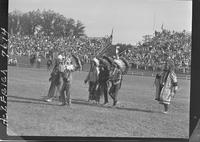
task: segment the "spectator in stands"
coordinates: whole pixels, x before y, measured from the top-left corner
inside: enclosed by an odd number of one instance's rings
[[[129,62],[133,63],[138,68],[142,66],[147,69],[150,67],[154,66],[154,68],[159,68],[160,63],[164,62],[165,60],[162,55],[165,54],[172,57],[178,70],[182,70],[183,71],[190,68],[191,56],[191,35],[185,32],[186,31],[180,32],[172,32],[162,29],[162,32],[155,31],[155,34],[148,40],[144,40],[144,43],[138,43],[136,48],[125,54],[120,55],[126,58]],[[44,57],[50,51],[55,52],[56,50],[59,51],[66,50],[71,53],[84,57],[84,62],[88,62],[95,52],[101,47],[105,47],[106,43],[106,38],[99,39],[97,38],[91,39],[87,37],[81,38],[67,38],[63,37],[61,38],[42,36],[37,36],[35,35],[31,36],[13,35],[9,35],[8,46],[9,55],[29,56],[38,52]],[[182,60],[186,60],[183,64],[179,64]]]

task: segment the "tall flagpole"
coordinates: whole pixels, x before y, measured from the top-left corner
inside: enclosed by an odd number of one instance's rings
[[[112,29],[110,37],[111,39],[111,43],[112,45],[113,35],[113,27]]]

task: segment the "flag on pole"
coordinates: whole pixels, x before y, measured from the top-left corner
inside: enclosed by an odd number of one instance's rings
[[[112,45],[113,34],[113,30],[112,28],[111,35],[106,39],[106,43],[105,48],[106,48]]]
[[[111,35],[103,39],[105,39],[105,44],[103,45],[102,46],[98,51],[97,56],[101,56],[102,55],[106,52],[109,47],[111,47],[112,43],[113,35],[113,28],[111,34]]]
[[[113,28],[112,30],[109,40],[110,38],[110,42],[112,45],[113,33]]]
[[[19,15],[17,18],[17,26],[16,24],[17,28],[17,34],[18,36],[21,32],[21,23]]]
[[[162,22],[161,29],[164,30],[164,26]]]

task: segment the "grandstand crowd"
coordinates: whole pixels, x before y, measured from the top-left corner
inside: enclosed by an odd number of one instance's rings
[[[8,51],[11,56],[13,55],[26,56],[30,56],[33,54],[35,54],[44,58],[48,58],[48,55],[53,52],[57,51],[58,52],[64,52],[66,51],[77,55],[84,58],[86,63],[89,57],[94,55],[94,51],[95,51],[105,45],[105,41],[101,39],[100,41],[99,39],[91,40],[87,37],[81,38],[58,38],[47,36],[37,35],[31,36],[11,35],[10,34],[9,41],[9,51]]]
[[[180,32],[173,32],[166,30],[162,30],[162,32],[155,32],[154,36],[148,36],[146,39],[143,43],[139,42],[138,45],[127,52],[124,52],[123,55],[127,60],[138,68],[139,66],[143,66],[145,68],[150,68],[155,70],[157,68],[161,68],[160,66],[165,62],[166,58],[170,58],[174,61],[176,68],[177,71],[185,73],[187,72],[189,73],[190,72],[191,60],[191,38],[190,34],[185,32],[186,31]]]
[[[128,49],[120,55],[128,60],[132,68],[142,69],[149,70],[155,70],[161,68],[162,64],[167,59],[165,58],[170,58],[174,60],[176,66],[176,70],[180,71],[184,73],[189,73],[191,64],[191,34],[184,31],[180,32],[169,31],[164,29],[163,28],[161,32],[155,31],[154,35],[150,36],[146,36],[143,41],[139,42],[136,46],[134,46],[130,49]],[[89,62],[91,58],[95,56],[96,52],[107,45],[108,42],[106,37],[100,38],[90,38],[86,36],[77,38],[70,37],[66,37],[58,38],[51,36],[45,36],[38,34],[30,36],[14,35],[9,35],[8,44],[9,47],[8,50],[10,57],[13,55],[24,56],[29,56],[29,57],[33,54],[35,54],[43,59],[48,58],[50,54],[55,52],[55,51],[59,52],[63,52],[68,51],[66,52],[72,53],[76,55],[80,58],[83,63]]]

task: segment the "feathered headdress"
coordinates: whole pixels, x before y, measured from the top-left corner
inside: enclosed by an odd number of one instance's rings
[[[93,58],[93,60],[92,61],[97,65],[95,66],[99,66],[99,60],[97,58]]]
[[[109,63],[109,67],[113,66],[114,64],[114,60],[112,58],[107,56],[103,56],[103,60],[104,59]]]
[[[127,61],[123,58],[119,58],[121,59],[115,59],[114,61],[116,65],[120,68],[123,74],[127,74],[129,68],[129,64],[128,61]]]
[[[72,63],[76,68],[78,70],[82,70],[82,66],[81,61],[79,57],[73,54],[72,55],[71,61]]]
[[[108,70],[110,67],[110,65],[108,61],[102,58],[98,58],[100,65],[101,66],[103,66],[107,68]]]
[[[130,66],[128,61],[123,57],[120,57],[121,60],[125,63],[125,67],[124,74],[127,74],[128,71]]]

